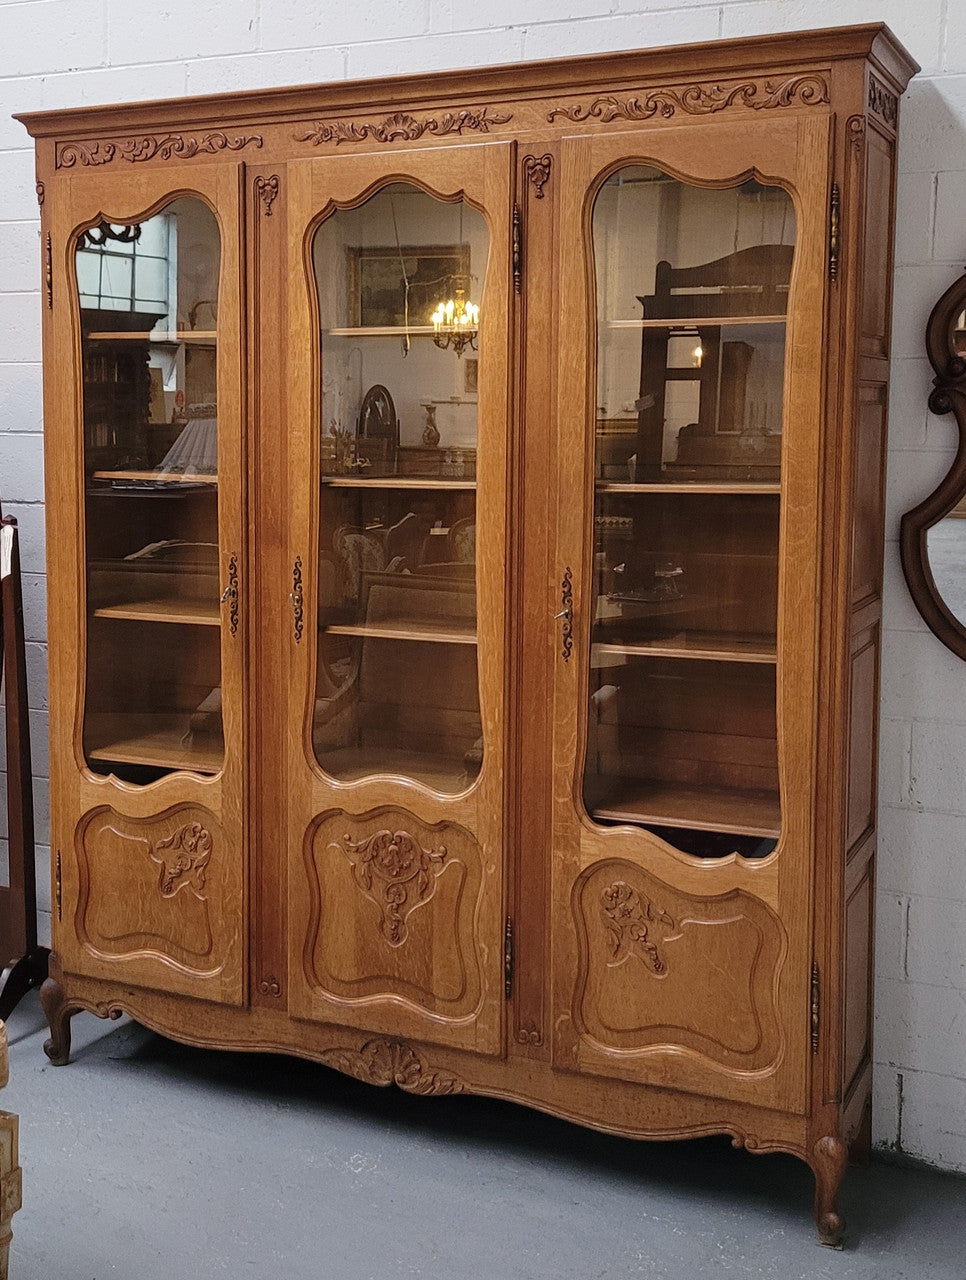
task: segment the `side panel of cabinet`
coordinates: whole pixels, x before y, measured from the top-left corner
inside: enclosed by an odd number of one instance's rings
[[[94,174],[56,176],[49,206],[51,306],[45,329],[45,419],[50,647],[52,833],[58,882],[53,935],[63,971],[234,1004],[243,1003],[246,991],[246,850],[243,819],[246,758],[243,676],[248,627],[245,616],[244,420],[240,184],[237,165],[179,166],[129,174],[116,161]],[[175,766],[148,786],[88,768],[86,732],[88,652],[92,645],[85,515],[88,492],[81,323],[74,263],[79,233],[102,222],[135,225],[180,197],[200,201],[216,218],[220,243],[218,307],[207,324],[217,328],[217,475],[207,488],[217,487],[217,571],[205,632],[217,636],[213,649],[219,661],[223,760],[216,772],[183,772]],[[137,609],[115,608],[101,625],[118,627],[120,651],[138,646],[137,634],[149,634],[163,656],[188,626],[149,621]],[[215,589],[225,593],[217,618]]]
[[[572,579],[572,647],[559,643],[555,694],[553,922],[554,1066],[802,1112],[807,1106],[813,836],[816,798],[815,717],[820,552],[818,512],[830,152],[829,119],[821,110],[734,126],[724,122],[564,140],[562,161],[561,250],[571,294],[561,331],[559,391],[560,491],[580,495],[559,514],[557,572]],[[678,437],[677,470],[642,471],[640,449],[629,464],[638,474],[601,473],[598,444],[596,483],[588,426],[598,419],[598,440],[606,439],[594,377],[597,318],[591,210],[605,180],[634,165],[665,173],[692,186],[723,190],[754,179],[758,190],[783,189],[794,203],[795,239],[787,306],[777,303],[785,327],[780,492],[747,467],[723,472],[724,481],[692,480],[681,439],[701,430],[697,421]],[[592,586],[601,569],[591,495],[596,491],[628,501],[623,523],[637,522],[661,539],[681,500],[708,519],[715,503],[729,503],[757,534],[765,518],[741,510],[778,512],[777,537],[777,663],[766,642],[749,663],[750,642],[713,635],[703,648],[669,634],[651,658],[649,632],[629,644],[588,644],[602,616]],[[614,668],[599,692],[597,753],[660,751],[652,777],[672,777],[697,819],[669,808],[664,826],[656,802],[636,802],[643,816],[630,826],[628,806],[599,804],[593,821],[583,783],[591,661]],[[745,753],[745,790],[716,800],[722,827],[697,807],[707,774],[734,749]],[[652,707],[654,733],[626,732],[608,719],[606,703],[625,684]],[[690,825],[702,831],[748,832],[738,853],[721,845],[697,857],[675,845],[676,831]],[[733,584],[734,525],[725,518],[719,547],[704,548],[703,557]],[[755,746],[769,717],[778,795],[763,805],[770,765]],[[698,575],[707,569],[682,557],[682,609],[696,609]],[[718,296],[719,316],[753,316],[754,299],[743,309]],[[774,662],[773,713],[758,691],[768,687],[760,672]],[[680,765],[682,740],[700,745],[693,767]],[[778,840],[770,853],[749,852],[761,834]],[[642,297],[645,336],[651,331],[654,298]],[[654,284],[633,280],[625,288],[630,295],[648,295]],[[629,584],[624,599],[646,601],[659,598]],[[726,631],[741,631],[740,615],[723,608]],[[752,325],[731,345],[734,350],[755,341]],[[698,334],[716,333],[713,321],[696,321]],[[649,411],[642,383],[638,422]],[[664,197],[665,216],[685,216]],[[625,664],[641,661],[646,680]],[[617,573],[631,570],[631,548]],[[614,747],[619,732],[633,745]]]
[[[322,158],[288,165],[289,276],[293,283],[289,353],[289,467],[292,513],[285,648],[288,666],[289,1008],[299,1017],[497,1054],[502,1047],[504,882],[505,620],[507,521],[507,353],[510,341],[510,151],[505,143]],[[422,260],[461,253],[473,218],[488,238],[485,274],[472,259],[468,295],[483,306],[478,352],[436,349],[424,292],[410,282],[441,271]],[[343,343],[347,371],[362,367],[362,408],[345,409],[334,373]],[[409,337],[386,299],[396,275],[403,284]],[[460,414],[473,417],[475,437],[447,437]],[[442,231],[406,213],[413,200],[439,220]],[[452,409],[433,388],[442,376],[453,386]],[[370,266],[381,254],[380,283],[369,288]],[[464,370],[478,358],[478,391]],[[364,438],[373,414],[383,435]]]

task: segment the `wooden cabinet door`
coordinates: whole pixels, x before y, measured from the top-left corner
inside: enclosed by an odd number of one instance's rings
[[[492,1053],[501,1050],[503,997],[505,580],[510,227],[510,148],[502,143],[336,156],[292,163],[287,168],[290,301],[288,432],[292,519],[283,647],[287,664],[288,946],[289,1008],[300,1017]]]
[[[576,137],[563,142],[560,267],[572,303],[562,315],[559,357],[559,492],[576,496],[560,506],[555,591],[546,614],[567,611],[556,623],[553,861],[554,1062],[557,1067],[793,1110],[805,1110],[810,1028],[812,873],[816,807],[816,744],[823,326],[829,206],[828,119],[801,112],[740,125],[699,120],[677,127]]]
[[[90,162],[84,149],[65,149],[58,181],[49,229],[51,306],[47,326],[46,451],[48,489],[52,778],[56,870],[55,945],[66,971],[236,1004],[245,997],[246,879],[242,817],[246,767],[242,659],[246,642],[239,179],[236,167],[201,163],[132,174],[121,156]]]

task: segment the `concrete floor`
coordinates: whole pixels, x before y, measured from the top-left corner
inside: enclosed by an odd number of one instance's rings
[[[367,1086],[318,1066],[283,1057],[197,1051],[169,1042],[129,1022],[109,1023],[81,1013],[74,1020],[74,1062],[65,1068],[51,1068],[41,1050],[47,1029],[34,993],[10,1016],[11,1078],[0,1105],[20,1115],[25,1207],[14,1217],[9,1280],[201,1280],[221,1276],[269,1280],[629,1280],[633,1278],[778,1277],[785,1280],[962,1280],[966,1275],[966,1179],[879,1163],[849,1172],[841,1203],[850,1226],[843,1252],[818,1246],[811,1219],[812,1178],[806,1167],[788,1156],[753,1157],[722,1140],[644,1145],[599,1135],[514,1106],[476,1098],[423,1099]]]

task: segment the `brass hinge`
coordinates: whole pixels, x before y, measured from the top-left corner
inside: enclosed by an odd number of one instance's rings
[[[293,567],[292,581],[293,585],[290,597],[293,607],[294,636],[296,644],[300,643],[304,627],[303,615],[304,605],[304,599],[302,575],[302,562],[301,557],[297,555]]]
[[[62,858],[60,850],[57,850],[56,857],[56,874],[55,893],[58,923],[62,921]]]
[[[821,995],[820,982],[820,970],[817,962],[812,963],[811,977],[810,1020],[811,1048],[813,1054],[817,1054],[819,1050],[820,1016],[821,1009],[820,1004]]]
[[[52,242],[51,233],[47,232],[45,236],[45,264],[44,268],[45,276],[45,281],[46,303],[48,309],[52,309],[53,303],[52,258]]]
[[[513,208],[512,223],[512,263],[514,290],[519,294],[522,288],[522,223],[520,205],[515,203]]]
[[[838,277],[840,252],[840,191],[837,183],[833,183],[831,191],[829,237],[829,276],[834,282]]]
[[[511,918],[507,917],[505,923],[504,948],[504,969],[505,997],[508,1001],[512,997],[513,967],[514,962],[513,951],[513,923]]]

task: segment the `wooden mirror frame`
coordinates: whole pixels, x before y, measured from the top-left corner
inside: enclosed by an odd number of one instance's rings
[[[945,291],[931,312],[926,328],[926,346],[928,357],[936,375],[928,403],[933,414],[955,414],[959,437],[956,456],[946,476],[929,496],[903,516],[900,525],[900,550],[901,562],[910,593],[926,623],[938,638],[960,657],[966,659],[966,626],[948,608],[936,584],[928,557],[927,538],[929,530],[954,509],[966,496],[966,351],[957,350],[955,339],[957,321],[966,309],[966,278],[965,274]]]

